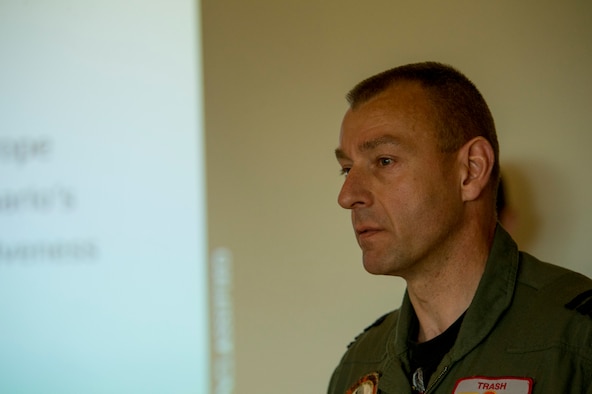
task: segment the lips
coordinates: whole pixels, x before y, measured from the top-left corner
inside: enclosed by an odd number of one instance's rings
[[[371,236],[381,231],[382,231],[382,229],[378,227],[370,226],[357,226],[355,229],[356,234],[359,239],[366,238]]]
[[[352,211],[352,223],[355,234],[358,242],[369,238],[375,235],[384,231],[386,229],[380,224],[380,220],[378,220],[367,210],[359,210],[357,211]]]

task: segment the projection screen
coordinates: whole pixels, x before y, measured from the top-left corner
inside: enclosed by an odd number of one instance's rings
[[[0,3],[0,244],[0,393],[207,393],[209,383],[208,326],[202,96],[199,4],[191,0],[165,1],[106,0],[98,1],[28,1],[6,0]]]

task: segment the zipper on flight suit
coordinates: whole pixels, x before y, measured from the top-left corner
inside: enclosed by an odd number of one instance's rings
[[[440,380],[447,372],[449,368],[448,366],[445,366],[441,373],[438,376],[434,381],[433,384],[428,387],[424,393],[424,394],[428,394],[437,384]]]

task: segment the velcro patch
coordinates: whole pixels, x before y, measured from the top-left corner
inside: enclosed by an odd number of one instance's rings
[[[513,377],[470,377],[457,380],[453,394],[531,394],[532,392],[533,381],[531,378]]]
[[[374,372],[364,376],[357,381],[345,394],[377,394],[379,374],[378,372]]]

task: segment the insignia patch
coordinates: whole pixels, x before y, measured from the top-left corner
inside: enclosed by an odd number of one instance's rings
[[[377,394],[379,375],[377,372],[375,372],[366,375],[359,379],[345,394]]]
[[[453,394],[531,394],[532,392],[533,381],[531,378],[511,377],[470,377],[457,380]]]

